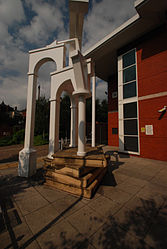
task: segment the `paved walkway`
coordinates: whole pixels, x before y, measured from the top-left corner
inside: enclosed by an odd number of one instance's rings
[[[17,168],[11,168],[0,170],[0,202],[1,206],[0,213],[0,249],[6,248],[59,249],[139,249],[167,249],[167,163],[165,162],[139,158],[113,155],[111,151],[111,164],[105,177],[94,197],[90,200],[84,199],[44,186],[40,177],[41,169],[36,176],[30,180],[28,180],[17,177]]]

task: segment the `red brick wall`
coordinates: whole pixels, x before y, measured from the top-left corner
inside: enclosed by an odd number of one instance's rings
[[[138,82],[138,95],[139,97],[148,95],[152,94],[161,93],[167,90],[167,32],[162,32],[146,41],[140,44],[137,49],[137,60]],[[145,100],[139,100],[139,124],[140,146],[140,155],[143,157],[167,161],[167,112],[160,118],[161,114],[157,111],[167,104],[167,96],[161,96],[163,97],[152,98]],[[143,132],[141,132],[141,128],[146,126],[144,125],[153,125],[153,135],[147,135]]]
[[[138,96],[144,96],[149,94],[153,94],[159,92],[167,91],[167,37],[167,30],[163,32],[156,34],[148,40],[140,44],[137,48],[137,61],[138,83]]]
[[[166,104],[167,102],[167,97],[161,97],[159,98],[149,99],[147,100],[139,101],[139,114],[140,116],[139,120],[140,138],[140,155],[143,157],[155,159],[159,160],[163,160],[167,161],[167,111],[161,118],[161,114],[157,111],[163,107],[165,102]],[[153,125],[153,135],[147,135],[143,132],[141,132],[141,128],[146,126],[144,125]]]
[[[119,146],[119,135],[117,134],[112,134],[112,128],[118,128],[118,112],[111,112],[113,113],[108,113],[108,145],[113,146]],[[119,131],[118,132],[119,134]]]
[[[117,75],[113,75],[110,79],[108,85],[108,120],[108,145],[113,146],[119,146],[119,135],[117,134],[112,134],[112,128],[118,128],[118,96],[117,98],[113,98],[112,95],[113,92],[117,92],[118,90]]]
[[[108,83],[108,110],[109,112],[114,111],[118,111],[118,97],[116,98],[112,98],[112,93],[114,92],[118,92],[118,88],[117,77],[116,75],[113,75],[110,79]]]

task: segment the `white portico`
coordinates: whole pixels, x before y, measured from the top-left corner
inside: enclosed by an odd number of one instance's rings
[[[19,176],[28,177],[32,175],[36,172],[36,152],[33,147],[34,128],[35,116],[36,94],[36,86],[38,74],[38,71],[41,65],[48,61],[54,61],[57,66],[57,70],[51,73],[51,84],[50,107],[50,119],[49,142],[49,150],[48,157],[52,159],[52,155],[59,149],[59,123],[60,101],[61,92],[65,91],[69,94],[71,102],[71,127],[70,146],[75,147],[78,143],[77,156],[85,156],[86,153],[85,148],[85,101],[88,96],[90,96],[90,83],[93,73],[91,60],[86,60],[81,53],[80,48],[81,48],[83,21],[84,15],[88,9],[88,0],[73,0],[69,1],[70,13],[70,38],[71,39],[59,42],[55,41],[51,44],[43,48],[33,50],[29,52],[29,63],[28,82],[27,107],[26,126],[24,148],[19,154],[19,163],[18,172]],[[70,43],[69,56],[69,65],[65,66],[66,56],[66,45]],[[95,139],[95,132],[91,132]],[[95,142],[91,144],[95,147]]]

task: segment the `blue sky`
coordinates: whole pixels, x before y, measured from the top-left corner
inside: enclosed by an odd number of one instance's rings
[[[0,103],[3,99],[7,105],[16,106],[21,109],[26,107],[27,83],[28,61],[28,51],[37,48],[43,47],[51,43],[55,40],[59,40],[68,39],[68,24],[69,20],[68,11],[68,0],[0,0],[0,84]],[[136,12],[134,8],[134,0],[89,0],[89,11],[85,18],[83,36],[83,51],[89,48],[135,14]],[[49,97],[50,87],[50,77],[49,73],[55,69],[55,65],[52,63],[47,63],[40,68],[38,82],[41,86],[41,93],[47,97]],[[98,81],[97,88],[97,97],[101,99],[105,98],[105,93],[107,84]]]

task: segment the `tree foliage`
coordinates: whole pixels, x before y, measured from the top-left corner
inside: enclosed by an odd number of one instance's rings
[[[70,101],[70,99],[68,95],[65,95],[65,97],[64,95],[62,99],[61,97],[60,106],[60,127],[59,138],[66,138],[64,137],[70,138],[70,123],[71,117],[70,104],[71,106]]]
[[[105,101],[105,99],[100,102],[100,100],[98,99],[96,99],[95,107],[96,113],[96,121],[98,122],[102,122],[106,123],[108,120],[108,104],[106,99]],[[87,98],[86,105],[86,120],[88,123],[92,122],[92,100],[90,97],[88,100]]]
[[[40,97],[36,102],[36,107],[35,124],[35,135],[40,135],[42,134],[44,136],[49,133],[49,121],[50,111],[49,100],[48,100],[44,97]]]
[[[45,135],[49,133],[49,121],[50,109],[49,102],[45,97],[41,97],[36,103],[36,108],[35,129],[35,136],[39,135],[43,135],[43,139],[47,136]],[[60,119],[59,134],[59,138],[66,138],[64,137],[70,138],[70,126],[71,114],[70,105],[71,105],[69,96],[68,95],[64,95],[61,99],[60,104]],[[99,99],[96,99],[96,121],[99,122],[107,122],[108,114],[108,107],[107,100],[100,101]],[[92,99],[90,98],[86,100],[86,122],[91,123],[92,121]]]

